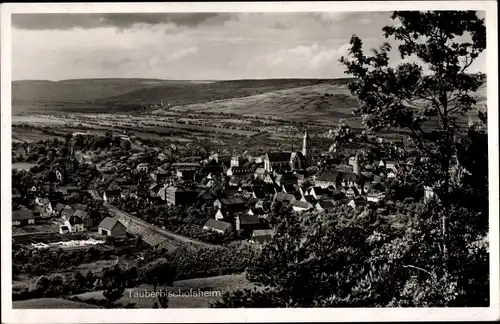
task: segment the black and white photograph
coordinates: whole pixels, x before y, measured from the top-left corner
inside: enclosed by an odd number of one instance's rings
[[[430,319],[439,320],[499,320],[498,275],[498,98],[496,1],[425,2],[366,3],[347,2],[140,4],[2,4],[2,314],[2,322],[155,322],[171,315],[171,321],[278,321],[282,311],[287,321],[316,319],[329,321]],[[66,309],[63,319],[49,311]],[[233,309],[227,316],[220,309]]]

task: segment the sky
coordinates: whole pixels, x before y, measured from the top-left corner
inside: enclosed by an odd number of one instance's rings
[[[347,54],[350,38],[354,33],[361,38],[366,48],[377,47],[384,42],[382,27],[397,23],[390,19],[390,12],[285,12],[281,13],[195,13],[73,14],[12,14],[12,80],[58,80],[82,78],[152,78],[182,80],[215,80],[281,78],[336,78],[345,77],[344,68],[339,62],[340,57]],[[484,54],[471,69],[484,72],[485,61]],[[399,62],[394,48],[394,64]]]

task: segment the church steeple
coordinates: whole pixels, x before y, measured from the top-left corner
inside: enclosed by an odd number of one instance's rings
[[[309,158],[307,143],[308,139],[308,130],[306,127],[305,133],[303,137],[303,143],[302,152],[303,156],[307,159]]]

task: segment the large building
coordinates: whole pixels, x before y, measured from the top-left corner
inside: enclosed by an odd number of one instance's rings
[[[264,158],[264,169],[268,172],[275,170],[291,169],[292,170],[303,170],[307,168],[308,164],[309,154],[308,143],[308,133],[306,129],[303,139],[303,144],[302,151],[290,152],[275,152],[266,154]]]
[[[196,198],[198,194],[196,191],[181,187],[170,186],[166,188],[165,193],[165,197],[161,197],[166,201],[168,205],[183,205],[192,204]]]

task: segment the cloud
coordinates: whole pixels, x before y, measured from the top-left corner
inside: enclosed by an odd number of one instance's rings
[[[147,25],[151,26],[161,24],[174,24],[178,26],[189,27],[196,27],[202,25],[219,25],[232,18],[233,16],[227,13],[132,13],[84,14],[78,13],[74,14],[52,13],[47,13],[43,14],[12,14],[12,26],[17,29],[38,30],[65,30],[78,28],[83,29],[91,29],[103,27],[114,27],[120,29],[124,29],[131,28],[137,25]]]
[[[341,56],[346,54],[350,44],[344,44],[336,48],[325,45],[320,45],[316,43],[315,44],[306,46],[307,45],[301,45],[293,48],[281,49],[275,52],[265,54],[259,59],[266,62],[271,66],[281,66],[294,69],[319,70],[331,64],[337,64],[338,58],[339,60]]]
[[[194,54],[198,52],[199,50],[200,49],[196,46],[192,46],[194,47],[191,47],[179,50],[171,54],[170,59],[170,61],[177,60],[179,60],[183,58]]]

